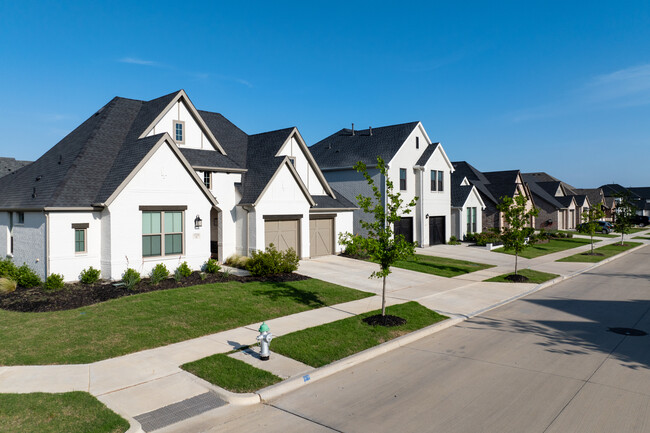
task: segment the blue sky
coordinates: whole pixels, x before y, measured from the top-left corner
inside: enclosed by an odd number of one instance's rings
[[[441,141],[451,160],[466,160],[483,171],[502,170],[545,171],[580,188],[614,182],[629,186],[650,186],[650,2],[483,1],[469,2],[188,2],[29,2],[0,2],[0,74],[4,96],[0,101],[0,155],[32,160],[42,154],[114,96],[148,100],[184,88],[198,109],[220,112],[249,134],[296,125],[309,145],[354,122],[358,129],[418,120],[422,121],[432,140]]]

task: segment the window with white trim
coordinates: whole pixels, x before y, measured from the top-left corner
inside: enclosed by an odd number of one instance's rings
[[[440,170],[439,172],[438,170],[438,186],[437,191],[440,192],[444,191],[444,171]]]
[[[25,213],[23,212],[17,212],[17,224],[24,224],[25,222]]]
[[[437,190],[437,171],[435,170],[431,170],[430,173],[430,187],[432,192],[438,191]]]
[[[407,183],[406,176],[407,170],[404,168],[400,168],[400,190],[405,191],[407,188]]]
[[[183,222],[184,216],[182,211],[142,211],[142,249],[143,257],[154,257],[158,256],[183,254]]]
[[[75,229],[75,253],[84,253],[87,251],[86,248],[86,229]]]
[[[476,233],[477,231],[477,208],[475,207],[468,207],[466,208],[467,218],[467,233]]]

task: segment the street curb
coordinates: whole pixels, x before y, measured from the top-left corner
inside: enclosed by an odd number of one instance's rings
[[[410,333],[374,347],[365,350],[334,362],[325,366],[308,371],[302,376],[297,376],[258,391],[257,394],[262,402],[265,402],[306,385],[324,378],[393,350],[450,327],[462,322],[465,318],[453,317]]]
[[[93,396],[111,410],[126,420],[130,425],[129,429],[124,433],[146,433],[142,428],[141,424],[127,413],[122,407],[113,403],[109,404],[100,396]]]
[[[467,315],[452,317],[446,320],[408,334],[342,359],[322,367],[313,369],[301,376],[294,377],[256,392],[262,402],[266,402],[313,382],[317,381],[383,354],[448,328],[483,313],[502,306],[531,294],[582,274],[633,252],[648,245],[643,244],[593,264],[587,268],[570,274],[558,277],[540,284],[529,290],[485,308],[478,310]]]
[[[260,403],[260,398],[258,394],[254,393],[237,393],[226,390],[188,372],[184,371],[182,372],[185,376],[216,394],[220,398],[229,404],[237,406],[245,406]]]

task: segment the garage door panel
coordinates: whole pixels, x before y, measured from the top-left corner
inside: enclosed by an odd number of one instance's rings
[[[310,256],[314,257],[333,254],[333,219],[329,218],[327,219],[314,219],[310,220]]]
[[[292,247],[297,252],[299,252],[298,246],[299,232],[299,221],[295,220],[278,220],[274,221],[265,221],[265,246],[267,247],[272,244],[280,251],[285,251]]]

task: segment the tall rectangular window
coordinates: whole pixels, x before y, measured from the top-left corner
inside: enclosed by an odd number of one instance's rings
[[[174,121],[173,124],[173,128],[175,141],[179,144],[183,144],[185,142],[184,129],[184,123],[186,122],[180,121]]]
[[[78,253],[82,253],[86,252],[86,229],[75,229],[75,252]]]
[[[477,232],[477,209],[478,208],[474,207],[472,209],[472,232],[475,233]]]
[[[416,149],[419,149],[419,137],[416,136]]]
[[[25,213],[23,212],[18,212],[17,215],[17,224],[24,224],[25,220]]]
[[[431,170],[430,175],[430,180],[431,186],[430,184],[431,191],[437,191],[437,171],[435,170]]]
[[[403,168],[400,168],[400,190],[405,191],[407,188],[406,178],[406,174],[407,170]]]
[[[466,231],[469,235],[469,233],[473,233],[472,228],[472,209],[471,207],[467,207],[466,210]]]
[[[211,189],[211,172],[207,172],[207,171],[203,173],[203,178],[205,186],[209,189]]]
[[[151,257],[174,254],[183,254],[183,211],[142,211],[142,245],[143,257]]]
[[[444,171],[440,170],[442,171],[438,171],[438,186],[437,190],[440,192],[444,191]]]

